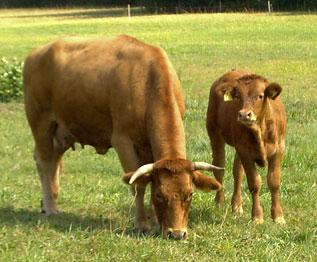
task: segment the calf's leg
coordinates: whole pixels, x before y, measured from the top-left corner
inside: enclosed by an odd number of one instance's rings
[[[220,167],[224,167],[225,163],[225,143],[222,137],[219,133],[215,128],[209,128],[208,126],[208,132],[211,143],[213,162],[212,160],[213,165],[219,166]],[[215,202],[219,205],[223,205],[225,200],[223,188],[222,190],[217,191],[215,198]],[[213,173],[218,182],[223,183],[224,171],[225,170],[214,170]]]
[[[253,204],[252,205],[252,217],[253,221],[257,224],[261,224],[264,222],[263,215],[263,210],[260,204],[259,193],[260,193],[261,185],[261,178],[259,174],[257,173],[256,168],[254,162],[246,157],[243,158],[240,156],[246,175],[247,179],[248,185],[249,190],[252,195]]]
[[[284,220],[282,208],[280,202],[280,196],[279,192],[280,184],[280,175],[281,163],[282,155],[278,153],[268,159],[268,169],[267,180],[269,189],[270,189],[272,201],[271,212],[271,216],[274,222],[281,224],[285,224],[285,220]]]
[[[234,190],[231,202],[232,208],[232,212],[237,214],[241,214],[243,213],[242,202],[241,187],[243,176],[243,172],[244,172],[242,164],[239,157],[237,153],[235,154],[233,170],[234,184]]]

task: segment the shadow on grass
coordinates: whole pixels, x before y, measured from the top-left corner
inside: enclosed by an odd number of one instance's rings
[[[153,226],[151,230],[145,234],[141,234],[136,232],[131,221],[133,216],[127,212],[123,212],[117,211],[121,214],[118,216],[127,218],[126,222],[121,219],[108,217],[101,215],[92,216],[90,215],[79,215],[72,213],[62,212],[54,216],[46,216],[37,210],[23,209],[17,209],[12,206],[0,207],[0,227],[4,226],[9,227],[22,226],[28,228],[36,228],[40,227],[49,228],[63,233],[80,232],[103,232],[106,234],[113,234],[121,238],[149,239],[162,238],[161,232],[157,226]],[[210,207],[192,207],[189,214],[188,222],[189,232],[190,232],[200,225],[213,225],[217,227],[222,226],[232,220],[230,212],[225,207],[219,208],[211,204]],[[125,208],[121,206],[119,209],[128,210],[129,206]]]
[[[131,223],[128,225],[120,226],[118,220],[109,218],[100,215],[99,217],[78,215],[71,213],[62,212],[53,216],[46,216],[38,211],[25,209],[16,209],[12,206],[0,208],[0,226],[7,226],[12,227],[18,225],[22,225],[28,227],[37,227],[46,223],[49,227],[61,232],[82,231],[88,232],[102,230],[124,237],[132,237],[136,238],[143,237],[149,238],[154,237],[158,237],[160,234],[155,230],[151,230],[147,235],[141,234],[136,232]]]
[[[53,216],[46,216],[38,211],[31,210],[25,209],[16,209],[11,206],[7,207],[0,208],[0,225],[11,226],[21,224],[21,225],[36,226],[43,223],[47,223],[54,228],[60,231],[66,231],[70,228],[79,230],[109,228],[113,224],[117,224],[110,219],[102,217],[84,216],[80,216],[70,213],[65,213],[63,212],[57,215]]]
[[[100,9],[86,9],[88,10],[83,9],[79,11],[78,10],[70,11],[68,11],[72,9],[66,9],[69,10],[64,12],[62,11],[57,9],[55,14],[54,12],[42,13],[38,14],[30,12],[29,14],[23,14],[11,16],[7,15],[8,16],[1,16],[0,18],[50,18],[48,17],[55,18],[63,18],[61,19],[70,18],[78,18],[85,19],[92,18],[115,17],[122,17],[127,16],[127,8],[118,8],[102,9],[98,8]],[[132,16],[136,16],[145,15],[144,9],[140,8],[132,8],[131,12]]]

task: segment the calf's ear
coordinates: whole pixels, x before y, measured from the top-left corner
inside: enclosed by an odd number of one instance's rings
[[[265,92],[265,96],[266,96],[271,99],[273,99],[273,100],[278,97],[282,90],[282,88],[279,84],[275,83],[271,83],[266,87]]]
[[[209,192],[212,190],[220,190],[222,189],[222,185],[215,179],[202,173],[198,171],[194,171],[193,174],[193,182],[197,188],[205,192]]]

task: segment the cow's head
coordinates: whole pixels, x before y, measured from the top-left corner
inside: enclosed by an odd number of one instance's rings
[[[269,105],[269,99],[275,100],[278,97],[282,90],[281,86],[276,83],[270,83],[264,78],[260,76],[254,74],[250,74],[236,79],[233,86],[232,86],[231,90],[225,92],[224,96],[225,100],[233,100],[237,108],[237,121],[246,126],[251,128],[263,118]]]
[[[188,213],[195,187],[207,192],[214,190],[220,190],[222,187],[220,183],[215,179],[201,173],[197,170],[205,170],[222,169],[203,162],[192,162],[182,159],[173,159],[175,160],[164,159],[151,164],[148,164],[141,167],[135,172],[126,174],[124,178],[124,181],[130,184],[147,183],[151,182],[151,194],[152,202],[154,206],[157,218],[161,228],[164,238],[182,239],[186,239],[188,234],[187,233]]]

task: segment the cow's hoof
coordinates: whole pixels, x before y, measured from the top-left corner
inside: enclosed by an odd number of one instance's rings
[[[60,212],[55,208],[49,208],[51,209],[44,207],[43,202],[43,200],[41,200],[41,213],[46,215],[47,216],[57,215]]]
[[[135,227],[135,230],[136,234],[140,235],[144,235],[149,233],[150,231],[150,225],[149,227],[148,223],[144,222],[140,222],[142,223],[138,223]]]
[[[151,214],[148,215],[148,221],[149,221],[151,225],[155,227],[155,226],[159,226],[159,223],[157,218],[156,215],[151,213]]]
[[[221,207],[225,206],[224,205],[225,199],[224,195],[224,191],[222,190],[218,191],[217,192],[215,198],[215,200],[216,206]]]
[[[253,218],[253,222],[255,225],[259,225],[264,223],[264,219],[262,218]]]
[[[53,216],[59,214],[59,211],[57,210],[49,210],[47,211],[43,209],[42,208],[41,213],[46,215],[47,216]]]
[[[150,229],[149,227],[147,228],[135,228],[135,234],[138,235],[148,235],[150,233]]]
[[[282,225],[284,225],[286,224],[286,222],[283,216],[279,217],[278,217],[272,220],[277,224]]]

